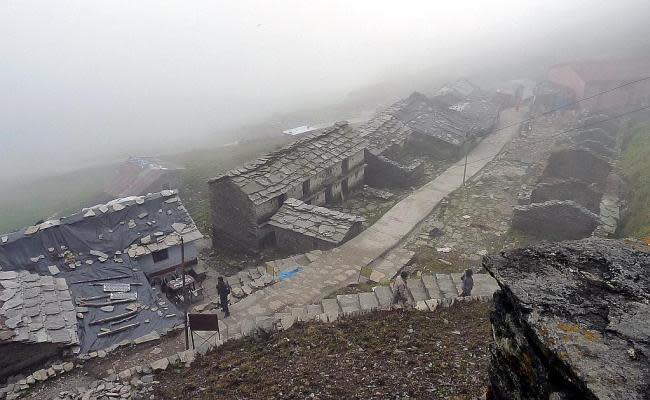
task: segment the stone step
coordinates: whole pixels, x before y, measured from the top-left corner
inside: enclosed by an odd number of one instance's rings
[[[354,313],[360,311],[359,294],[348,294],[346,295],[337,295],[337,300],[340,306],[342,314]]]
[[[407,287],[411,294],[415,302],[423,301],[429,298],[426,290],[424,286],[423,281],[419,278],[410,278],[406,280]]]
[[[322,304],[311,304],[306,306],[306,310],[307,318],[311,320],[323,313],[323,309],[321,305]]]
[[[261,276],[260,272],[256,269],[258,268],[251,268],[247,270],[247,271],[252,280],[256,280],[260,278]]]
[[[374,292],[364,292],[359,294],[359,298],[360,306],[361,310],[366,311],[371,311],[376,310],[379,306],[378,298],[376,297]]]
[[[442,296],[442,298],[453,298],[458,297],[459,294],[455,284],[452,280],[451,276],[447,274],[436,274],[436,280]]]
[[[337,319],[341,312],[337,299],[322,299],[321,303],[323,311],[327,316],[329,321],[334,321]]]
[[[225,280],[229,283],[232,288],[239,287],[241,286],[241,281],[238,275],[233,275],[225,278]]]
[[[262,276],[266,274],[268,274],[266,266],[258,266],[257,269],[260,275]]]
[[[424,286],[427,292],[429,299],[439,299],[443,297],[437,283],[435,276],[428,274],[426,274],[421,277]]]
[[[481,273],[482,274],[474,273],[473,278],[474,284],[471,293],[472,296],[492,296],[494,292],[498,289],[498,285],[496,281],[489,274]],[[455,285],[458,291],[459,295],[462,293],[461,285],[462,283],[461,278],[463,274],[459,273],[450,274]]]
[[[392,303],[393,294],[391,288],[388,286],[378,286],[373,288],[373,291],[378,300],[379,305],[382,307],[389,307]]]

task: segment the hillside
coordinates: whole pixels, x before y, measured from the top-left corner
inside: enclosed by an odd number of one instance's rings
[[[382,398],[473,399],[483,394],[487,381],[488,350],[491,337],[487,303],[457,303],[449,308],[439,308],[436,312],[398,311],[375,312],[356,317],[349,317],[332,324],[313,322],[296,324],[291,329],[266,337],[246,338],[228,342],[217,350],[197,359],[189,369],[170,369],[156,376],[155,398],[182,399],[236,399],[280,398],[353,399]]]
[[[638,126],[635,130],[632,137],[623,154],[621,163],[624,175],[628,181],[630,189],[629,212],[626,217],[622,231],[623,236],[629,236],[639,238],[645,238],[650,239],[650,125],[644,124]]]

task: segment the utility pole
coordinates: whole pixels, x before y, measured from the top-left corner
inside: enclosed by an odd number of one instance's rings
[[[468,154],[469,152],[466,148],[465,155],[464,169],[463,174],[463,181],[462,186],[464,187],[465,185],[467,168],[468,160]]]
[[[187,305],[186,298],[187,297],[185,285],[186,282],[185,277],[185,261],[184,240],[181,234],[180,242],[181,244],[181,265],[182,281],[182,285],[181,292],[183,297],[184,313],[184,320],[185,340],[186,350],[190,349],[189,348],[188,325]]]

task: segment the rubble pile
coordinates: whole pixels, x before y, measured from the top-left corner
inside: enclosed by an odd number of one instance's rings
[[[494,308],[491,318],[495,343],[491,351],[490,382],[495,399],[650,399],[650,279],[647,273],[650,266],[650,249],[644,244],[593,238],[569,242],[546,244],[505,252],[498,256],[484,258],[483,264],[501,287],[494,297]]]

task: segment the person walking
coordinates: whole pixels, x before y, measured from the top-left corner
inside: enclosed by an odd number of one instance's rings
[[[393,295],[392,304],[395,305],[401,302],[403,305],[407,305],[411,304],[411,297],[406,284],[406,279],[408,278],[408,274],[406,271],[402,271],[399,276],[395,278],[391,285],[393,291]]]
[[[471,296],[471,292],[473,288],[474,283],[473,280],[473,273],[472,269],[467,269],[461,278],[461,287],[462,291],[461,296],[465,297],[467,296]]]
[[[228,296],[231,291],[230,285],[224,281],[223,277],[218,277],[218,281],[216,286],[221,305],[225,315],[224,318],[230,317],[230,314],[228,304]]]

